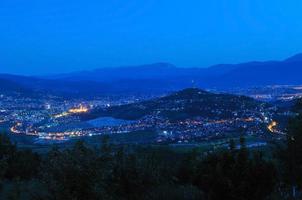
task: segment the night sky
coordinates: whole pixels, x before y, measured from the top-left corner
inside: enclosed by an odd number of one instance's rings
[[[169,62],[181,67],[206,67],[213,64],[224,63],[234,63],[257,60],[283,59],[297,53],[302,52],[302,0],[294,0],[195,0],[88,0],[84,1],[74,0],[0,0],[0,73],[29,74],[39,74],[58,73],[103,67],[144,64],[158,62]]]

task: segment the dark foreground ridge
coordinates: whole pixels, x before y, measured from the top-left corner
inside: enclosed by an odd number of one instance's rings
[[[186,200],[203,200],[235,199],[257,199],[261,200],[271,195],[276,184],[276,170],[272,162],[264,160],[261,153],[251,153],[245,147],[244,138],[240,141],[241,149],[234,149],[234,141],[230,142],[230,150],[205,155],[198,151],[183,153],[164,148],[144,147],[135,146],[129,147],[120,147],[107,144],[106,138],[95,148],[89,147],[85,143],[79,142],[69,149],[61,150],[54,148],[44,155],[34,153],[29,150],[20,150],[5,137],[0,134],[0,157],[1,161],[0,194],[0,199],[22,199],[26,200],[37,199],[43,199],[70,200],[74,199],[83,200],[109,199],[122,200],[156,200],[160,199],[173,200],[177,199]],[[250,183],[254,187],[249,187]]]

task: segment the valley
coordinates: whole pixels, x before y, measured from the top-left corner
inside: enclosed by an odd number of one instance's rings
[[[295,115],[289,108],[279,107],[272,102],[262,102],[250,97],[221,93],[214,93],[195,88],[191,88],[154,98],[145,95],[137,99],[131,96],[119,98],[115,97],[84,99],[78,98],[67,99],[62,97],[45,95],[41,98],[32,97],[12,96],[8,94],[1,94],[0,125],[6,129],[14,138],[27,136],[31,138],[24,143],[32,145],[67,143],[71,140],[90,138],[96,138],[103,135],[108,135],[113,138],[125,137],[132,134],[136,135],[137,141],[132,136],[131,143],[139,144],[180,145],[198,144],[204,142],[243,136],[257,138],[262,141],[284,138],[284,131],[289,115]],[[121,140],[120,143],[127,142],[127,140]],[[136,133],[142,133],[141,137]]]

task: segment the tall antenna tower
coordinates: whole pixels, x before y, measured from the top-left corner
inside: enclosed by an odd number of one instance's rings
[[[192,85],[192,88],[197,88],[197,86],[195,80],[193,80],[191,81]]]

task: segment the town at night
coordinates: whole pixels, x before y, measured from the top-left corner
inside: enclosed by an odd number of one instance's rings
[[[0,0],[0,200],[302,200],[302,192],[302,0],[213,0],[209,1],[191,0],[185,1],[173,0],[111,0],[107,1],[93,0],[88,1],[72,0]]]

